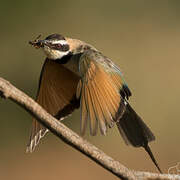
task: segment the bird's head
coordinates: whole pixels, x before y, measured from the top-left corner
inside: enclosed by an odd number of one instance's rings
[[[57,34],[53,34],[51,35],[50,35],[43,40],[39,40],[40,36],[39,36],[33,41],[29,41],[29,45],[30,44],[37,48],[41,48],[49,59],[55,60],[60,59],[69,54],[73,54],[80,53],[86,45],[85,44],[85,43],[81,41],[76,39],[72,39],[61,36],[63,35]]]
[[[37,48],[42,48],[42,49],[48,58],[53,60],[60,59],[65,56],[69,54],[70,52],[70,47],[66,39],[61,35],[57,34],[54,34],[50,35],[43,40],[40,40],[39,37],[35,40],[33,41],[29,41],[30,44]]]

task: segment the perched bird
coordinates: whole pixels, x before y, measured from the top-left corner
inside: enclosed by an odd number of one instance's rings
[[[118,66],[91,45],[79,40],[68,38],[58,34],[51,34],[43,40],[38,39],[28,42],[36,48],[41,48],[47,56],[41,71],[37,96],[37,101],[45,110],[58,119],[61,120],[67,117],[76,109],[80,107],[81,113],[81,134],[84,135],[88,123],[90,127],[90,135],[96,135],[99,128],[102,135],[106,135],[108,128],[112,128],[115,123],[119,131],[127,145],[131,145],[135,147],[143,147],[148,153],[159,171],[161,171],[148,145],[149,142],[155,140],[155,137],[151,131],[128,103],[128,99],[132,95],[122,75]],[[34,118],[33,120],[30,140],[26,150],[32,153],[39,141],[48,131],[47,129],[40,124]]]

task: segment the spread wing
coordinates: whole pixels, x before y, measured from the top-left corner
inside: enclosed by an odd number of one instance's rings
[[[105,135],[109,126],[110,129],[114,124],[117,124],[119,131],[127,145],[131,145],[135,147],[143,147],[148,148],[147,144],[155,139],[154,135],[138,115],[132,108],[127,101],[131,93],[123,78],[121,73],[118,67],[110,60],[97,51],[89,50],[80,58],[79,67],[81,78],[77,88],[77,98],[81,97],[80,98],[81,112],[81,133],[84,134],[86,129],[87,123],[89,120],[90,127],[90,131],[91,135],[96,135],[99,126],[102,134]]]
[[[90,127],[90,131],[91,135],[96,135],[99,126],[101,133],[105,135],[108,127],[112,127],[120,118],[125,110],[125,106],[124,99],[129,97],[131,95],[130,91],[126,85],[119,70],[115,64],[101,54],[101,53],[91,50],[86,51],[81,57],[79,64],[79,70],[82,77],[78,85],[76,97],[79,98],[80,96],[81,114],[81,133],[84,134],[86,129],[87,123],[89,120]]]
[[[80,98],[81,112],[81,133],[84,134],[86,129],[87,122],[89,121],[90,127],[90,131],[91,135],[96,135],[99,126],[102,134],[105,135],[107,131],[108,127],[112,127],[114,123],[117,124],[119,130],[126,144],[138,147],[142,146],[148,153],[150,157],[160,172],[162,172],[157,163],[148,144],[148,142],[155,140],[155,137],[151,131],[138,115],[127,102],[129,96],[131,96],[131,93],[124,81],[120,71],[116,65],[110,60],[99,52],[92,50],[87,50],[81,57],[79,63],[79,70],[81,75],[81,79],[78,85],[76,94],[77,98]]]
[[[79,100],[76,99],[76,93],[77,85],[79,81],[79,77],[72,72],[56,62],[48,59],[46,59],[42,69],[39,83],[39,87],[37,95],[37,102],[48,112],[52,115],[61,120],[72,113],[74,109],[78,108],[79,106]],[[45,135],[48,130],[40,124],[38,122],[36,119],[33,119],[30,140],[27,146],[27,151],[32,152],[35,148],[35,147],[39,142],[40,139]]]

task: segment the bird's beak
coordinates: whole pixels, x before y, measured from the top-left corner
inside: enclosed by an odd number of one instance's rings
[[[36,48],[40,48],[44,47],[45,44],[46,46],[46,40],[42,40],[38,39],[40,38],[40,34],[35,40],[31,41],[29,41],[29,44],[35,47]]]
[[[39,48],[44,47],[45,42],[43,41],[45,40],[40,40],[36,41],[29,41],[29,45],[30,44],[36,48]]]

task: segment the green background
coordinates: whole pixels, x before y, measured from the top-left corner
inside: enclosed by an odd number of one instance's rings
[[[102,1],[91,0],[91,1],[82,0],[50,1],[46,0],[40,1],[35,0],[27,1],[22,1],[18,0],[10,1],[1,0],[0,11],[0,76],[5,78],[32,97],[35,97],[37,88],[38,80],[42,64],[45,58],[44,54],[28,45],[28,41],[36,38],[40,33],[44,37],[53,33],[58,33],[85,41],[93,45],[107,56],[117,63],[118,63],[133,94],[130,100],[131,104],[153,131],[156,136],[156,141],[150,144],[151,148],[163,171],[167,174],[168,168],[180,162],[180,131],[180,107],[179,107],[180,95],[180,1],[176,0],[170,1],[165,0],[153,1],[124,1],[120,0]],[[65,179],[119,179],[114,176],[75,150],[66,145],[57,138],[49,133],[41,142],[33,154],[26,154],[25,150],[29,135],[31,123],[31,116],[21,108],[8,100],[0,99],[0,179],[26,180],[37,179],[50,180]],[[129,147],[125,145],[115,126],[112,130],[109,130],[107,136],[102,136],[90,137],[88,132],[85,137],[89,141],[120,162],[130,168],[137,170],[150,171],[157,172],[154,166],[148,156],[143,149]],[[78,110],[64,123],[79,134],[80,119]]]

